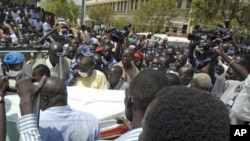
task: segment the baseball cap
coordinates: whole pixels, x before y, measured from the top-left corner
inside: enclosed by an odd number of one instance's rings
[[[19,64],[24,62],[25,60],[25,58],[23,54],[19,52],[12,51],[12,52],[7,53],[4,58],[4,63],[11,64]]]
[[[85,45],[82,46],[81,46],[77,49],[77,53],[80,54],[82,54],[84,56],[93,56],[94,55],[91,51],[89,46]]]

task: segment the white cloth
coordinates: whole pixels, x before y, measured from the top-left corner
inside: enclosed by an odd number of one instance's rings
[[[243,89],[239,94],[235,100],[234,104],[232,108],[232,112],[233,116],[234,116],[238,119],[243,120],[241,121],[246,121],[250,122],[250,75],[247,75],[249,76],[245,79],[244,83],[245,82]]]

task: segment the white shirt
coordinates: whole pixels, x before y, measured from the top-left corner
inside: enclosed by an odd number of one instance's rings
[[[42,21],[38,21],[40,22],[35,22],[35,26],[34,24],[35,28],[35,31],[39,31],[42,27],[43,25]]]
[[[57,76],[57,74],[55,70],[57,69],[55,68],[60,66],[57,64],[56,64],[54,68],[50,61],[48,57],[46,60],[46,63],[48,67],[50,70],[50,75],[53,76]]]

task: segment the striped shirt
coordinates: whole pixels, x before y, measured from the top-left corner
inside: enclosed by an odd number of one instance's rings
[[[131,130],[130,130],[118,138],[113,141],[138,141],[139,136],[142,131],[142,128],[136,128]]]
[[[20,136],[22,141],[41,141],[40,135],[38,130],[37,123],[36,115],[34,114],[29,114],[22,116],[19,120],[19,128]]]

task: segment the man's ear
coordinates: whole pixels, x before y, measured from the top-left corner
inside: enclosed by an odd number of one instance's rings
[[[134,101],[133,96],[129,96],[127,106],[128,108],[132,108],[132,106],[134,103]]]

